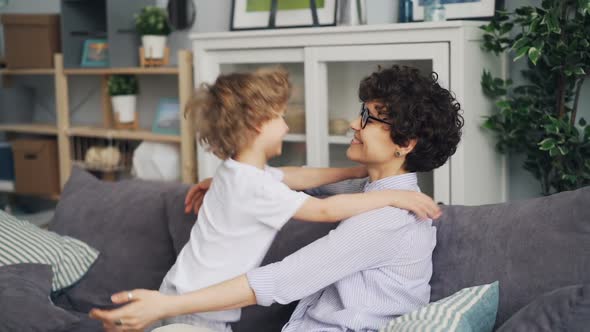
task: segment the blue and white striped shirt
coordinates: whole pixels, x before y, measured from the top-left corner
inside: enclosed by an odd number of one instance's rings
[[[429,302],[430,294],[429,282],[432,274],[432,254],[436,241],[436,230],[429,221],[418,221],[413,213],[392,207],[386,207],[361,214],[345,220],[327,235],[287,257],[282,261],[250,271],[247,275],[250,285],[255,293],[258,304],[268,306],[275,302],[286,304],[301,299],[289,322],[283,327],[283,331],[375,331],[384,326],[389,320],[424,306]],[[416,173],[409,173],[372,182],[364,181],[360,187],[349,181],[349,186],[325,191],[320,194],[332,194],[359,191],[363,187],[365,192],[390,189],[419,191]]]

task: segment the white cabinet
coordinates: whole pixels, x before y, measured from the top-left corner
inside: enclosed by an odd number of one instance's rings
[[[490,114],[493,105],[483,96],[479,82],[484,67],[496,75],[501,75],[502,66],[500,60],[480,50],[480,22],[453,21],[438,23],[420,23],[348,27],[317,28],[195,34],[191,36],[195,58],[195,80],[197,84],[214,81],[219,74],[235,71],[250,71],[262,66],[280,65],[289,70],[294,89],[288,108],[288,121],[291,131],[284,141],[283,155],[270,162],[274,165],[345,166],[353,164],[346,159],[345,152],[350,142],[351,133],[343,131],[345,123],[359,115],[358,87],[360,80],[376,70],[378,66],[387,67],[393,64],[412,65],[427,73],[434,71],[438,74],[440,84],[456,94],[464,112],[465,124],[462,141],[455,154],[446,164],[432,172],[418,175],[422,190],[434,196],[435,200],[449,204],[481,204],[505,201],[505,160],[494,150],[494,141],[490,133],[481,128],[483,116]],[[211,177],[221,161],[199,147],[198,158],[199,178]]]

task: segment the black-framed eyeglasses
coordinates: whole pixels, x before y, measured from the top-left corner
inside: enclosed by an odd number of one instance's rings
[[[386,121],[371,115],[369,110],[365,103],[363,103],[362,102],[360,116],[361,114],[361,128],[364,129],[369,121],[369,119],[377,121],[392,126],[392,124]]]

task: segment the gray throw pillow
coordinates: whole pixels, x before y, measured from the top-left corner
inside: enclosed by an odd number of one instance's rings
[[[53,304],[49,298],[53,275],[51,265],[37,264],[18,264],[0,267],[0,331],[39,331],[56,332],[69,331],[78,325],[80,319]]]
[[[437,244],[433,254],[433,275],[431,281],[431,301],[437,301],[467,287],[499,281],[501,286],[497,323],[497,328],[520,309],[542,294],[565,286],[590,283],[590,210],[588,206],[590,199],[590,186],[582,189],[524,201],[482,206],[444,206],[442,217],[434,223],[437,228]]]
[[[499,328],[498,332],[528,331],[541,332],[582,332],[587,331],[590,327],[590,284],[564,287],[540,296],[519,311],[504,324]]]
[[[164,276],[175,261],[176,257],[168,229],[163,195],[169,187],[163,184],[137,180],[126,180],[118,182],[102,182],[85,171],[75,168],[61,195],[50,230],[80,239],[101,251],[100,257],[82,280],[55,299],[60,304],[69,303],[68,308],[80,312],[87,312],[94,307],[111,307],[110,296],[116,292],[137,288],[158,289]]]

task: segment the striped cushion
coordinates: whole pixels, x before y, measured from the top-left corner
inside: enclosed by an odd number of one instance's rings
[[[429,331],[454,332],[485,332],[492,331],[495,322],[497,311],[499,295],[498,282],[490,284],[468,288],[462,290],[448,297],[413,312],[397,318],[389,322],[386,327],[381,330],[382,332],[405,331]]]
[[[83,276],[98,257],[99,252],[81,241],[41,229],[26,221],[22,221],[0,210],[0,266],[24,263],[38,263],[51,265],[54,275],[52,286],[52,290],[56,291],[70,286],[76,282]]]

